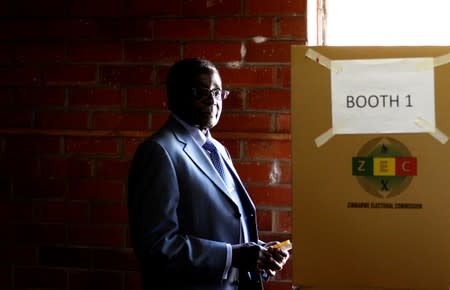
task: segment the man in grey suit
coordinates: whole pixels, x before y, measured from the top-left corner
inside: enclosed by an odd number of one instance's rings
[[[128,202],[130,229],[134,249],[140,263],[143,289],[246,289],[263,289],[263,282],[281,270],[289,257],[288,251],[272,248],[277,242],[263,243],[258,237],[255,207],[233,166],[229,153],[223,145],[212,137],[210,130],[218,123],[222,109],[222,103],[229,93],[223,89],[220,75],[216,67],[207,60],[195,58],[178,61],[169,70],[167,80],[168,107],[172,113],[163,127],[143,142],[136,151],[129,171],[128,190]]]

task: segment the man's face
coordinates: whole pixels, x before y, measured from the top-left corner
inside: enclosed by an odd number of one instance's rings
[[[218,124],[222,110],[222,100],[217,100],[211,95],[210,90],[217,89],[222,89],[222,84],[220,76],[216,70],[213,70],[209,73],[203,73],[194,77],[193,86],[196,92],[196,96],[192,96],[186,109],[185,118],[184,118],[188,123],[201,129],[210,129]]]

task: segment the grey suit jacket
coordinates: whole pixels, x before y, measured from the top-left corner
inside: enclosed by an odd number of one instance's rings
[[[222,279],[227,256],[226,243],[237,244],[241,242],[241,214],[238,207],[228,195],[225,187],[205,152],[195,141],[189,133],[178,121],[171,117],[160,130],[148,138],[138,147],[132,161],[128,181],[128,203],[130,228],[134,250],[140,262],[144,289],[235,289],[236,283],[232,285]],[[236,172],[235,180],[240,192],[251,240],[258,243],[255,208]],[[239,273],[239,289],[262,289],[260,274],[255,273]],[[235,171],[228,154],[228,165]]]

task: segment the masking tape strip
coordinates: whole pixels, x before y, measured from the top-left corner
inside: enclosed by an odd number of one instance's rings
[[[324,144],[330,139],[334,136],[334,132],[333,128],[331,128],[325,132],[315,139],[315,142],[317,147],[321,147]]]
[[[450,63],[450,53],[448,54],[437,57],[434,58],[434,67],[435,67],[447,64],[448,63]]]
[[[418,117],[415,122],[417,125],[425,129],[427,132],[441,143],[444,144],[448,141],[448,136],[446,136],[443,132],[438,129],[434,127],[428,122],[422,118],[420,117]]]
[[[436,57],[431,59],[431,61],[425,61],[421,63],[417,64],[417,69],[420,70],[426,70],[443,65],[450,63],[450,53],[440,56]]]
[[[416,64],[418,65],[416,67],[418,72],[419,71],[432,70],[434,67],[435,60],[434,58],[430,58],[426,60]]]
[[[332,67],[331,60],[328,58],[315,51],[312,49],[308,49],[305,54],[305,56],[318,63],[327,68],[331,70]]]
[[[337,130],[344,127],[348,122],[349,121],[346,117],[346,119],[341,120],[336,124],[333,125],[335,126],[329,129],[325,132],[315,139],[316,146],[319,147],[323,145],[324,144],[335,135],[336,130]]]

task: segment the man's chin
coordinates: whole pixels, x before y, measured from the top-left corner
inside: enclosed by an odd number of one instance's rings
[[[211,118],[207,120],[202,120],[204,121],[200,122],[200,127],[204,129],[210,129],[214,127],[217,123],[217,120],[213,118]]]

